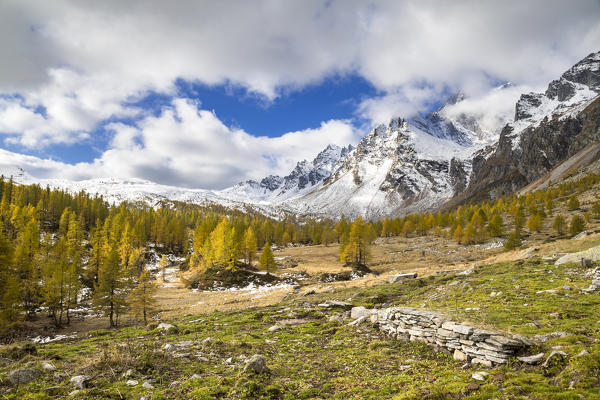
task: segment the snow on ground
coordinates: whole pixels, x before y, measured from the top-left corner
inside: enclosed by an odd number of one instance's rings
[[[77,336],[77,332],[75,332],[69,335],[57,335],[53,337],[49,336],[38,336],[34,338],[31,339],[33,343],[40,344],[45,344],[57,341],[68,339],[76,338]]]

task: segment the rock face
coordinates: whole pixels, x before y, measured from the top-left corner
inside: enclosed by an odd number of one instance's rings
[[[559,164],[591,144],[600,140],[600,60],[600,52],[591,54],[564,73],[561,78],[550,83],[546,92],[523,94],[516,105],[514,122],[508,124],[502,129],[497,145],[479,151],[472,160],[472,170],[467,189],[450,202],[450,206],[466,201],[475,201],[490,198],[495,198],[514,192],[529,183],[537,179]]]
[[[515,356],[527,347],[523,341],[508,337],[499,333],[485,330],[454,322],[437,313],[426,311],[421,311],[408,307],[394,307],[375,310],[370,319],[382,331],[391,336],[401,340],[422,341],[435,348],[453,355],[456,360],[491,366],[507,363],[510,358]]]
[[[7,378],[11,384],[15,385],[19,385],[26,384],[40,377],[42,373],[38,370],[34,369],[21,369],[15,370],[7,374]]]

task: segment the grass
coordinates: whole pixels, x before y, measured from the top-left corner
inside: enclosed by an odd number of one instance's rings
[[[148,396],[153,399],[187,398],[202,399],[483,399],[561,399],[600,398],[600,297],[598,293],[583,294],[577,289],[589,285],[586,271],[575,265],[555,267],[534,258],[525,261],[509,262],[480,267],[471,275],[434,276],[398,284],[385,284],[363,288],[349,288],[331,293],[294,297],[278,305],[182,317],[174,321],[179,332],[164,334],[153,328],[134,327],[90,332],[87,338],[20,349],[18,344],[0,349],[0,395],[6,399],[42,399],[51,397],[41,391],[45,387],[58,386],[56,398],[66,398],[73,389],[66,378],[56,383],[52,373],[45,373],[40,379],[17,388],[8,385],[4,376],[12,369],[40,366],[47,359],[68,376],[86,374],[94,377],[91,387],[77,394],[75,398],[137,398]],[[506,366],[486,370],[491,374],[485,382],[475,382],[470,375],[480,367],[463,368],[449,356],[416,342],[400,342],[383,336],[371,326],[350,327],[328,319],[332,314],[344,312],[320,310],[315,304],[327,298],[346,299],[351,297],[355,305],[376,306],[407,305],[442,311],[456,320],[465,320],[477,325],[530,336],[564,330],[571,335],[538,345],[531,350],[549,352],[557,347],[570,355],[564,360],[558,360],[547,368],[511,363]],[[262,375],[243,372],[244,360],[254,354],[265,355],[270,373]],[[192,340],[192,347],[180,351],[190,356],[178,358],[163,349],[164,343],[177,343]],[[303,324],[272,332],[268,329],[282,319],[305,319]],[[557,288],[567,284],[572,288],[553,294],[537,291]],[[128,379],[139,380],[139,385],[133,387],[125,385]],[[140,386],[148,379],[155,389],[145,389]],[[490,292],[502,292],[500,296],[490,297]],[[589,354],[576,357],[584,348]],[[134,372],[127,378],[123,374],[130,369]],[[480,308],[467,312],[466,308]]]

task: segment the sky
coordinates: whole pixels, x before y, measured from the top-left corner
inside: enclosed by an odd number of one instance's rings
[[[600,0],[467,1],[267,0],[245,1],[133,1],[0,0],[0,167],[19,166],[38,178],[86,179],[108,177],[145,179],[162,184],[218,190],[247,179],[256,179],[271,174],[286,175],[299,160],[312,158],[329,144],[355,144],[375,125],[396,116],[408,118],[434,109],[450,94],[463,91],[468,99],[459,108],[476,116],[490,129],[497,129],[513,111],[520,93],[544,90],[548,83],[585,56],[600,49]],[[505,82],[512,83],[506,90],[494,89]]]

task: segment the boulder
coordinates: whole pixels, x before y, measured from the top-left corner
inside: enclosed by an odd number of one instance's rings
[[[7,377],[10,383],[14,385],[19,385],[26,384],[40,377],[42,373],[38,370],[34,369],[17,369],[19,370],[14,370],[8,373]]]
[[[70,379],[70,383],[74,386],[79,389],[85,389],[92,378],[90,376],[86,375],[76,375],[78,376],[74,376]]]
[[[391,283],[396,283],[409,279],[416,279],[418,275],[417,273],[403,273],[399,274],[393,274],[388,276],[388,282]]]
[[[268,372],[268,369],[266,365],[266,358],[261,355],[253,355],[246,363],[244,368],[244,372],[253,372],[258,374],[262,374]]]

